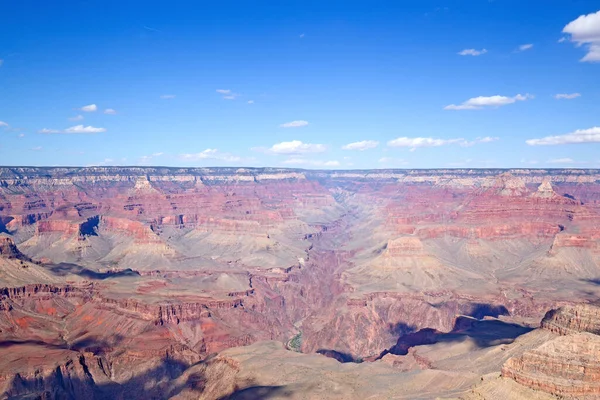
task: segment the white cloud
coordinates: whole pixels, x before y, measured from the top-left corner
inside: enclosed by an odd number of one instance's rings
[[[303,33],[299,35],[300,38],[304,38],[305,36],[305,34]]]
[[[485,54],[488,52],[486,49],[479,50],[473,49],[465,49],[456,54],[463,56],[477,56]]]
[[[562,37],[556,42],[561,43],[562,43],[566,41],[567,39],[566,37]]]
[[[163,99],[173,99],[177,96],[176,95],[168,94],[164,95],[161,95],[160,98]]]
[[[223,95],[223,99],[230,100],[234,100],[238,97],[241,96],[237,93],[232,92],[230,89],[217,89],[216,92],[222,95]]]
[[[44,134],[90,134],[106,132],[106,128],[99,128],[91,126],[78,125],[71,127],[61,131],[62,130],[49,129],[45,128],[37,132]]]
[[[59,130],[44,128],[37,132],[43,134],[48,134],[61,133],[61,131]]]
[[[308,125],[310,124],[306,121],[302,120],[295,120],[297,121],[293,121],[285,123],[280,125],[281,128],[290,128],[303,127]]]
[[[576,43],[577,46],[586,46],[588,53],[579,61],[584,62],[600,62],[600,10],[598,12],[580,16],[566,25],[563,30],[563,33],[569,34],[572,42]]]
[[[116,115],[117,113],[117,111],[113,109],[109,108],[108,108],[104,110],[104,114],[111,115]]]
[[[138,164],[143,165],[145,165],[150,164],[150,163],[154,158],[159,157],[163,155],[163,152],[159,152],[149,155],[141,156],[138,160]]]
[[[20,138],[22,138],[26,136],[26,135],[22,133],[17,136]]]
[[[250,104],[254,104],[254,100],[250,100],[246,103]]]
[[[98,108],[96,104],[92,104],[84,106],[79,109],[80,110],[84,112],[93,112],[97,111]]]
[[[586,143],[600,143],[600,127],[594,127],[589,129],[579,130],[563,135],[550,136],[538,139],[531,139],[526,141],[527,144],[532,146],[547,145],[577,144]]]
[[[104,166],[113,164],[114,166],[114,160],[110,158],[106,158],[102,161],[97,163],[88,164],[87,167],[100,166]],[[127,160],[126,159],[122,159],[123,162]]]
[[[343,150],[355,150],[362,151],[375,148],[379,145],[379,141],[366,140],[365,141],[361,141],[347,144],[342,147]]]
[[[218,160],[228,162],[238,162],[242,161],[242,157],[235,156],[228,153],[222,153],[215,149],[211,149],[210,148],[198,153],[189,153],[181,154],[180,157],[181,159],[189,161],[212,160]]]
[[[294,141],[284,142],[278,143],[267,149],[258,147],[251,150],[263,152],[268,154],[289,155],[293,155],[313,153],[320,153],[326,151],[326,146],[322,144],[316,144],[304,143],[298,140],[292,140]]]
[[[386,144],[390,147],[402,147],[409,148],[412,152],[418,148],[429,147],[439,147],[449,145],[459,145],[463,147],[469,147],[483,143],[491,143],[500,139],[497,137],[491,137],[479,137],[473,140],[467,140],[463,138],[446,139],[419,137],[410,138],[408,137],[402,137],[392,140]]]
[[[3,121],[0,121],[0,127],[3,127],[8,128],[9,126],[9,124]]]
[[[78,115],[70,118],[67,118],[71,121],[80,121],[84,119],[85,118],[81,115]]]
[[[336,167],[340,166],[340,162],[335,160],[329,161],[313,160],[309,159],[297,158],[289,158],[291,159],[284,160],[283,163],[289,165],[302,165],[315,166],[332,167]]]
[[[518,101],[524,101],[535,98],[534,96],[529,94],[522,95],[518,93],[515,97],[510,97],[497,95],[491,96],[481,96],[470,99],[458,105],[452,104],[443,108],[446,110],[475,110],[482,109],[487,107],[491,108],[495,108],[514,103]]]
[[[65,128],[64,133],[71,134],[78,134],[82,133],[86,134],[95,133],[99,133],[106,132],[106,128],[98,128],[90,126],[77,125],[66,129]]]
[[[37,146],[35,147],[34,147],[30,150],[36,151],[40,151],[44,148],[41,146]]]
[[[412,138],[406,137],[400,137],[390,141],[386,144],[390,147],[403,147],[410,148],[413,152],[416,148],[429,147],[438,147],[453,144],[464,143],[464,139],[460,138],[456,139],[440,139],[434,138],[416,137]]]
[[[579,93],[574,93],[570,94],[558,94],[554,95],[554,98],[558,100],[562,99],[566,99],[569,100],[577,98],[581,96],[581,94]]]
[[[479,137],[471,141],[467,140],[465,140],[459,143],[462,147],[469,147],[473,146],[477,144],[494,142],[499,140],[499,138],[497,137],[492,137],[486,136],[488,137]]]
[[[548,163],[553,164],[572,164],[576,162],[573,159],[569,158],[556,158],[558,159],[554,159],[548,160]]]
[[[525,51],[532,49],[535,46],[532,44],[523,44],[518,47],[518,51],[522,52]]]

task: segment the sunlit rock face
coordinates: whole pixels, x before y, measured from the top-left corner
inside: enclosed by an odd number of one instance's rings
[[[534,357],[553,357],[549,346],[536,353],[526,353],[561,335],[599,332],[593,303],[600,294],[600,175],[596,170],[449,170],[323,171],[237,168],[93,168],[0,168],[0,353],[0,392],[14,397],[32,394],[48,398],[166,398],[217,398],[214,380],[227,381],[232,392],[244,386],[246,378],[272,385],[266,375],[252,376],[249,371],[282,363],[292,348],[297,361],[317,371],[353,370],[360,374],[390,374],[400,383],[396,390],[423,391],[431,379],[439,379],[436,395],[466,391],[484,374],[499,373],[508,358],[501,381],[569,396],[565,388],[548,389],[552,370],[530,378]],[[593,395],[593,374],[581,377],[580,390],[569,395]],[[571,350],[592,354],[594,339],[580,334],[581,346]],[[290,379],[291,389],[279,391],[290,398],[310,387]],[[265,360],[248,362],[238,347],[254,345],[248,352]],[[389,396],[366,383],[364,396]],[[341,381],[322,381],[326,387],[336,388]],[[582,356],[593,369],[593,358]],[[296,368],[281,364],[283,371]]]

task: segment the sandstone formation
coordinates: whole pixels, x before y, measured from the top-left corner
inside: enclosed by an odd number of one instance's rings
[[[582,399],[596,399],[600,397],[600,336],[588,333],[579,333],[567,336],[562,336],[546,343],[536,349],[525,352],[522,356],[510,359],[502,368],[502,375],[530,388],[569,398]]]
[[[285,386],[270,393],[271,398],[300,396],[305,391],[323,399],[333,395],[409,398],[464,395],[484,374],[499,373],[503,363],[512,356],[504,377],[485,382],[478,393],[492,393],[499,381],[550,387],[553,371],[533,374],[534,357],[551,361],[555,350],[539,347],[556,336],[598,331],[598,314],[592,306],[574,306],[595,301],[600,295],[600,172],[595,170],[453,170],[309,171],[272,168],[156,168],[148,167],[36,168],[0,168],[0,353],[0,391],[5,397],[80,398],[217,398],[257,386]],[[584,335],[575,351],[582,351],[581,360],[593,366],[593,340]],[[565,379],[579,379],[574,396],[584,394],[591,375],[565,375]],[[568,393],[565,385],[553,381],[555,393]],[[541,330],[534,330],[548,310],[562,308],[545,316]],[[309,371],[308,381],[298,378],[299,371]],[[259,370],[285,373],[271,378]],[[574,358],[563,365],[567,369],[576,364]],[[310,388],[310,378],[323,385]],[[223,391],[214,383],[223,377]],[[551,348],[564,349],[564,341]]]

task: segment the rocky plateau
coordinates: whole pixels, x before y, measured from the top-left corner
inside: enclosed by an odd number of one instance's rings
[[[0,399],[168,399],[600,399],[600,170],[421,170],[321,171],[263,168],[192,168],[114,167],[62,168],[0,167]]]

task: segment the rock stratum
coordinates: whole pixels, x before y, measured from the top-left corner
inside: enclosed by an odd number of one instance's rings
[[[221,168],[41,168],[0,168],[0,398],[88,399],[178,398],[183,399],[286,398],[320,399],[387,398],[543,399],[552,396],[598,399],[600,260],[600,170],[443,170],[314,171],[281,169]]]

